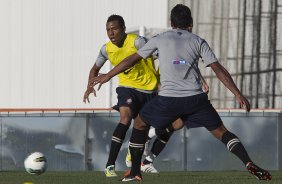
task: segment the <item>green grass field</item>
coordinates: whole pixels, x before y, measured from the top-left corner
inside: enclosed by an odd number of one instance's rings
[[[255,178],[246,172],[236,171],[233,172],[229,171],[215,171],[213,172],[162,172],[158,175],[152,174],[143,174],[143,179],[142,184],[246,184],[265,183],[282,184],[282,172],[275,171],[271,172],[273,177],[272,181],[259,181]],[[47,172],[42,175],[36,176],[30,175],[23,171],[14,171],[8,172],[2,171],[0,174],[0,184],[66,184],[119,184],[124,183],[118,180],[122,177],[123,172],[118,172],[120,177],[110,178],[106,178],[103,172]],[[128,182],[131,183],[137,183],[135,182]]]

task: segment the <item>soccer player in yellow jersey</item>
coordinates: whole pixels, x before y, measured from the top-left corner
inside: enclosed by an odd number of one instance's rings
[[[131,120],[136,118],[137,115],[142,106],[156,95],[157,85],[158,84],[157,73],[154,67],[153,59],[151,58],[143,59],[135,65],[124,72],[118,75],[119,79],[119,85],[116,90],[118,97],[117,105],[112,107],[120,112],[120,121],[113,132],[111,146],[108,161],[106,165],[105,173],[107,177],[117,176],[115,172],[115,162],[128,129],[131,123]],[[101,68],[108,59],[114,67],[115,66],[126,57],[134,53],[146,43],[146,38],[133,34],[126,34],[125,31],[126,27],[123,18],[118,15],[112,15],[107,19],[106,28],[107,34],[110,41],[103,45],[94,65],[90,71],[88,85],[83,98],[83,102],[89,101],[89,96],[92,92],[96,97],[96,93],[91,82],[91,79],[97,76]]]

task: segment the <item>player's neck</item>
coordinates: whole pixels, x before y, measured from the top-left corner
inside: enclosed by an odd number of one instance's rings
[[[190,26],[186,28],[172,27],[172,29],[177,29],[186,31],[191,32],[192,32],[192,28]]]
[[[124,46],[123,45],[127,36],[127,35],[128,34],[124,33],[123,37],[120,42],[115,45],[120,48]]]

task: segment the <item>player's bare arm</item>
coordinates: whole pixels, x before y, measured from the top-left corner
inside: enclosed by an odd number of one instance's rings
[[[120,73],[128,69],[134,65],[136,63],[142,59],[142,57],[136,53],[126,58],[117,65],[110,71],[106,74],[103,74],[99,76],[94,77],[90,82],[95,86],[95,85],[99,84],[98,89],[99,90],[104,83],[108,82],[111,78]]]
[[[241,108],[244,107],[249,113],[250,109],[250,106],[249,101],[245,98],[237,87],[228,71],[218,62],[217,62],[210,64],[210,66],[215,73],[219,80],[234,94],[236,99],[239,103]]]
[[[87,88],[84,94],[83,101],[85,104],[87,100],[88,103],[90,103],[89,96],[92,92],[96,98],[96,92],[94,88],[93,82],[92,81],[94,77],[98,76],[98,72],[99,73],[101,67],[99,67],[95,64],[94,64],[90,71],[89,75],[88,80]]]

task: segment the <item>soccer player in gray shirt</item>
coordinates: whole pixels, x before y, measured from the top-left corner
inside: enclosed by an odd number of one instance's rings
[[[259,167],[253,163],[243,145],[237,136],[227,130],[218,114],[210,102],[207,96],[201,89],[199,74],[197,65],[200,57],[202,58],[204,65],[211,68],[215,73],[218,78],[234,95],[241,107],[245,107],[246,111],[250,111],[250,104],[237,87],[229,73],[220,63],[206,41],[188,31],[192,21],[191,10],[186,6],[178,3],[171,11],[171,22],[172,30],[159,34],[151,39],[139,50],[134,54],[125,59],[108,73],[104,75],[97,77],[92,81],[97,85],[99,82],[98,90],[102,84],[110,80],[114,76],[132,66],[141,59],[150,56],[153,52],[157,50],[159,54],[159,60],[161,88],[158,96],[149,101],[141,110],[135,122],[130,141],[130,150],[132,157],[132,167],[130,175],[122,179],[122,181],[142,180],[140,169],[141,158],[147,136],[147,131],[149,126],[153,126],[157,129],[165,129],[172,122],[180,117],[185,123],[187,127],[205,127],[213,135],[227,146],[228,150],[238,157],[243,163],[248,171],[260,180],[271,180],[271,176],[269,172]]]

